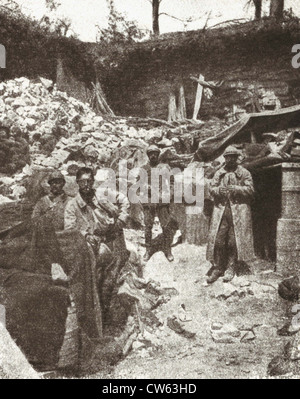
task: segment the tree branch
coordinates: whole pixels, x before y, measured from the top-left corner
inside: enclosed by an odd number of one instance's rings
[[[203,28],[203,33],[206,29],[208,24],[208,22],[212,13],[212,11],[210,11],[206,20],[205,24]]]
[[[185,22],[185,20],[179,18],[171,15],[167,13],[163,12],[164,13],[160,13],[159,16],[165,15],[171,18],[178,20],[182,22]]]
[[[217,84],[209,82],[203,81],[205,80],[200,80],[197,78],[193,76],[190,76],[190,79],[196,82],[204,87],[209,88],[213,90],[216,89],[220,89],[224,83],[224,81],[222,81]]]

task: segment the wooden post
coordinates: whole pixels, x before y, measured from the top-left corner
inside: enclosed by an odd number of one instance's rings
[[[198,205],[190,205],[186,207],[186,232],[185,241],[190,244],[198,245],[198,246],[206,244],[207,242],[209,226],[208,218],[203,214],[203,210],[199,208],[199,212],[188,212],[192,208],[196,209]]]
[[[196,120],[197,120],[198,115],[201,105],[203,93],[203,86],[199,84],[198,83],[197,90],[195,104],[194,108],[193,119]],[[199,80],[203,81],[205,80],[203,75],[201,73],[199,76]]]
[[[172,92],[170,95],[169,99],[168,114],[168,122],[176,121],[176,113],[177,109],[176,104],[176,98],[174,93]]]
[[[277,229],[277,271],[285,276],[298,275],[299,277],[300,269],[300,218],[299,214],[300,202],[300,165],[296,163],[282,163],[282,210],[281,219],[278,220]]]
[[[186,111],[186,104],[185,99],[184,88],[182,84],[179,91],[179,98],[177,112],[177,120],[182,120],[186,119],[187,116]]]
[[[254,131],[249,132],[251,133],[251,143],[255,144],[256,143],[257,143],[256,135],[255,135]]]

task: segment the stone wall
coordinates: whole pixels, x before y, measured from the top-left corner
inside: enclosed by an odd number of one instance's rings
[[[90,98],[91,94],[91,84],[94,80],[94,76],[90,74],[90,82],[88,78],[84,81],[83,80],[79,80],[69,67],[66,64],[63,57],[60,55],[57,59],[56,77],[55,81],[59,90],[67,93],[68,95],[78,99],[83,102],[88,102]]]
[[[159,118],[167,120],[169,95],[183,84],[186,97],[188,118],[192,117],[197,85],[190,80],[190,75],[199,76],[200,72],[207,81],[222,81],[236,89],[229,92],[221,92],[210,99],[205,97],[200,113],[200,118],[206,119],[212,116],[224,116],[225,109],[236,105],[243,108],[251,97],[247,91],[237,89],[247,89],[252,86],[259,87],[274,91],[284,107],[296,104],[300,99],[300,70],[293,69],[291,64],[292,56],[291,50],[294,43],[300,42],[300,32],[292,33],[283,29],[262,31],[258,29],[246,33],[242,32],[196,32],[183,34],[173,41],[169,38],[162,39],[158,42],[141,43],[129,51],[126,60],[114,70],[108,73],[103,83],[110,105],[117,114]]]
[[[190,80],[190,75],[199,76],[200,72],[207,81],[223,81],[234,89],[229,92],[221,92],[211,98],[204,97],[199,117],[205,120],[213,116],[222,117],[235,105],[243,109],[252,96],[247,89],[252,87],[269,89],[273,91],[284,107],[296,104],[300,99],[300,69],[294,69],[291,63],[293,55],[291,51],[293,45],[300,42],[299,22],[288,21],[282,25],[275,27],[268,22],[245,24],[232,29],[219,29],[169,34],[149,41],[115,49],[108,49],[96,44],[84,43],[74,39],[59,38],[31,25],[28,21],[19,21],[0,14],[0,39],[7,51],[7,69],[0,69],[0,80],[24,76],[31,78],[42,76],[56,81],[60,89],[85,102],[90,95],[91,83],[98,79],[101,83],[110,106],[117,115],[127,116],[155,117],[167,120],[169,96],[172,91],[177,92],[183,84],[187,106],[187,117],[191,118],[193,113],[197,84]]]

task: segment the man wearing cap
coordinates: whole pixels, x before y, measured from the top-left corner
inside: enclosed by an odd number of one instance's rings
[[[123,229],[125,228],[128,218],[129,202],[127,198],[116,193],[115,199],[111,198],[108,192],[109,188],[100,185],[96,191],[94,188],[94,177],[93,170],[89,168],[84,167],[79,169],[76,176],[76,180],[79,187],[79,192],[76,197],[70,200],[67,205],[65,211],[65,230],[78,230],[92,249],[95,256],[103,316],[106,317],[108,313],[112,293],[121,269],[127,261],[129,255],[126,246]],[[97,179],[98,183],[109,179],[108,174],[100,173],[101,169],[97,174]]]
[[[173,235],[171,231],[169,226],[171,221],[170,212],[170,204],[164,203],[151,203],[151,172],[153,168],[157,168],[159,163],[160,150],[156,145],[151,145],[147,150],[147,155],[149,159],[149,163],[143,168],[146,170],[148,177],[148,198],[149,202],[143,204],[144,215],[145,231],[145,240],[146,252],[144,256],[144,260],[147,261],[151,258],[152,234],[152,230],[155,216],[157,215],[159,219],[163,233],[163,247],[164,253],[167,259],[171,262],[174,260],[171,250],[171,246],[173,239]]]
[[[54,227],[55,231],[62,231],[64,228],[64,213],[66,205],[70,198],[64,191],[63,188],[65,184],[65,179],[61,172],[57,171],[50,172],[48,179],[48,183],[50,187],[50,194],[43,197],[37,202],[34,208],[32,215],[32,219],[37,219],[42,216],[46,215],[50,217]]]
[[[107,242],[123,231],[127,221],[129,204],[127,199],[123,200],[116,198],[117,205],[111,202],[107,196],[99,188],[96,193],[94,186],[94,177],[93,170],[89,168],[84,167],[79,169],[76,176],[76,180],[79,187],[79,192],[76,197],[69,201],[66,207],[64,219],[65,223],[65,230],[77,229],[82,235],[86,237],[87,242],[92,246],[96,253],[99,249],[101,242]]]
[[[207,282],[212,283],[216,281],[220,276],[224,275],[223,282],[229,282],[235,277],[237,262],[242,261],[246,262],[254,258],[252,223],[250,203],[254,193],[253,181],[250,172],[238,164],[238,159],[241,154],[235,147],[230,146],[224,151],[225,165],[216,172],[210,186],[210,193],[214,201],[214,206],[209,235],[207,253],[207,259],[213,264],[213,268],[210,272]]]
[[[98,165],[98,160],[99,154],[97,150],[91,145],[89,145],[84,149],[85,165],[85,166],[92,169],[95,175],[96,171],[97,173]]]

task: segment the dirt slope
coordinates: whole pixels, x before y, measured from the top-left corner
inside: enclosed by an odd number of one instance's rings
[[[110,378],[153,378],[267,378],[267,366],[271,359],[281,351],[285,340],[277,336],[276,331],[285,321],[286,306],[277,294],[277,285],[281,278],[275,273],[263,269],[258,261],[254,266],[256,270],[254,275],[236,277],[231,284],[225,284],[220,281],[211,286],[206,286],[205,277],[208,267],[205,257],[205,248],[182,244],[174,249],[175,262],[169,264],[162,253],[155,254],[145,267],[145,278],[159,281],[162,287],[174,287],[180,293],[156,310],[156,315],[164,325],[148,338],[153,343],[147,347],[134,348],[133,352],[115,368]],[[189,330],[197,332],[195,338],[189,339],[179,335],[167,326],[167,317],[177,315],[180,304],[184,304],[193,320],[182,324]],[[233,340],[233,343],[216,342],[212,339],[211,326],[215,322],[214,328],[220,328],[221,323],[230,329],[238,328],[233,333],[234,337],[225,332],[225,339]]]

